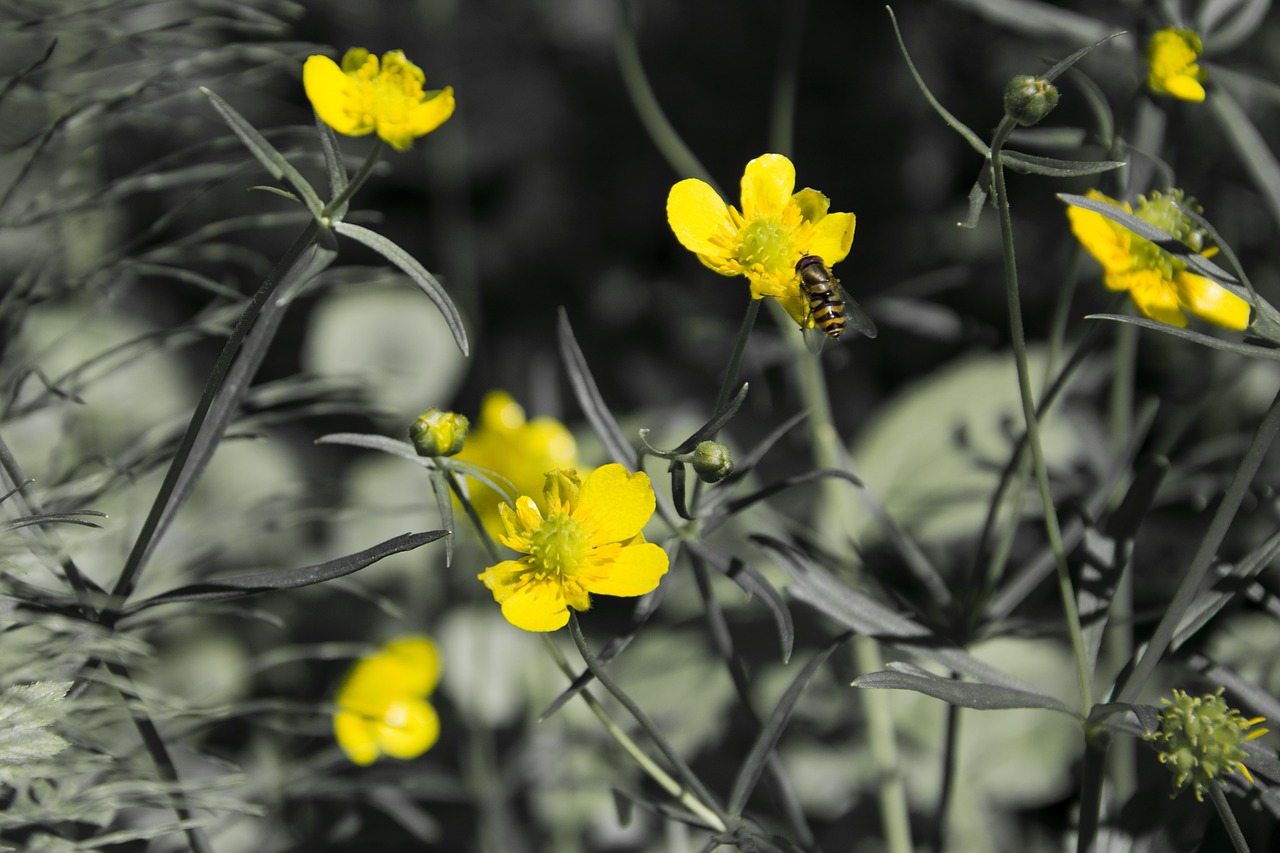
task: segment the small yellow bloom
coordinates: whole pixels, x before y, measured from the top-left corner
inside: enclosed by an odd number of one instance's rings
[[[421,69],[406,59],[402,50],[386,52],[381,59],[358,47],[345,53],[340,67],[326,56],[317,55],[310,56],[304,65],[303,80],[306,93],[320,119],[340,134],[360,137],[376,131],[378,136],[398,151],[408,150],[415,138],[426,135],[444,123],[453,114],[455,103],[452,87],[430,92],[423,91],[424,74]]]
[[[806,253],[820,257],[829,267],[844,259],[850,250],[856,221],[853,213],[828,213],[829,199],[820,192],[807,188],[793,194],[796,173],[790,160],[780,154],[766,154],[747,163],[741,182],[741,211],[723,201],[711,186],[697,179],[684,179],[673,186],[667,200],[667,218],[676,238],[706,266],[724,276],[746,276],[754,298],[774,297],[801,326],[813,326],[796,274],[795,265]]]
[[[523,408],[504,390],[489,391],[482,402],[478,425],[467,437],[462,449],[455,458],[487,468],[512,482],[518,495],[538,493],[543,488],[545,472],[558,468],[574,468],[578,463],[576,442],[567,428],[557,420],[545,416],[528,422]],[[505,503],[503,496],[476,480],[470,479],[470,500],[486,529],[496,539],[504,530],[498,506]]]
[[[1148,46],[1147,57],[1149,68],[1148,84],[1152,91],[1189,101],[1202,102],[1206,95],[1203,84],[1207,74],[1195,63],[1203,49],[1199,36],[1193,30],[1166,28],[1155,33]]]
[[[1073,232],[1082,244],[1103,267],[1105,285],[1112,290],[1128,291],[1138,309],[1149,318],[1179,327],[1189,325],[1184,311],[1229,329],[1242,330],[1248,326],[1251,311],[1248,303],[1210,279],[1187,271],[1185,262],[1099,213],[1072,206],[1066,209]],[[1115,205],[1174,235],[1187,246],[1199,251],[1205,235],[1176,206],[1195,204],[1176,190],[1168,194],[1153,193],[1150,199],[1139,197],[1137,210],[1110,198],[1095,190],[1089,190],[1088,197]],[[1199,252],[1207,258],[1217,250],[1211,248]]]
[[[338,744],[353,762],[360,765],[371,765],[381,754],[400,759],[414,758],[428,750],[438,740],[440,725],[436,711],[426,700],[436,685],[440,670],[440,659],[435,643],[423,636],[404,636],[387,642],[376,652],[360,660],[348,674],[335,699],[334,732]]]
[[[646,542],[640,532],[655,510],[655,495],[646,473],[631,473],[617,463],[598,468],[581,481],[573,470],[558,470],[547,473],[541,509],[530,496],[520,496],[514,509],[503,503],[500,508],[506,532],[499,540],[525,556],[493,565],[477,577],[490,589],[508,621],[526,631],[554,631],[564,626],[569,620],[568,606],[581,611],[590,608],[589,593],[626,597],[643,595],[655,589],[668,567],[668,557],[661,547]]]
[[[1223,688],[1219,688],[1215,693],[1194,697],[1181,690],[1173,690],[1173,700],[1161,698],[1164,706],[1158,731],[1144,732],[1144,740],[1155,742],[1160,762],[1168,767],[1174,776],[1175,794],[1190,783],[1198,800],[1202,800],[1207,786],[1226,773],[1239,772],[1251,783],[1255,782],[1243,762],[1247,754],[1241,745],[1267,733],[1266,729],[1248,730],[1265,720],[1261,717],[1245,719],[1238,710],[1228,706],[1222,698]]]

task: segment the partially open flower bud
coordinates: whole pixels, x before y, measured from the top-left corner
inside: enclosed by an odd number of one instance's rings
[[[1030,75],[1018,75],[1011,78],[1005,89],[1004,98],[1005,113],[1021,126],[1031,126],[1036,124],[1048,115],[1058,104],[1059,93],[1056,87],[1042,78]]]
[[[461,451],[469,429],[469,422],[466,416],[433,408],[421,414],[409,428],[409,436],[418,454],[425,457],[451,456]]]
[[[722,444],[709,440],[698,443],[694,451],[691,461],[695,472],[702,481],[709,483],[716,483],[730,475],[734,469],[734,463],[729,449]]]

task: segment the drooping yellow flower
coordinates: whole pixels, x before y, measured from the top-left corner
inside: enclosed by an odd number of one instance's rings
[[[1072,206],[1066,209],[1073,232],[1082,244],[1103,267],[1105,285],[1112,290],[1128,291],[1138,309],[1149,318],[1180,327],[1189,325],[1184,311],[1229,329],[1242,330],[1248,326],[1251,311],[1247,302],[1210,279],[1187,271],[1185,262],[1099,213]],[[1115,205],[1177,237],[1181,242],[1207,257],[1215,253],[1217,248],[1202,249],[1206,235],[1177,206],[1196,206],[1177,189],[1167,194],[1153,193],[1150,199],[1139,197],[1137,210],[1090,189],[1088,197]]]
[[[1167,28],[1155,32],[1146,50],[1149,69],[1148,83],[1152,91],[1189,101],[1202,102],[1206,95],[1203,84],[1207,74],[1195,63],[1203,49],[1201,40],[1195,32],[1185,29]]]
[[[668,567],[668,557],[661,547],[645,541],[640,532],[655,510],[655,495],[646,473],[631,473],[617,463],[599,467],[581,481],[574,471],[561,469],[547,473],[541,509],[530,496],[520,496],[514,510],[504,502],[500,508],[506,532],[499,540],[525,556],[493,565],[477,577],[490,589],[508,621],[527,631],[554,631],[564,626],[569,620],[568,606],[581,611],[590,608],[590,593],[627,597],[643,595],[655,589]]]
[[[1219,688],[1215,693],[1194,697],[1181,690],[1173,690],[1173,700],[1162,698],[1163,711],[1160,720],[1159,730],[1144,732],[1144,740],[1156,743],[1160,763],[1167,765],[1174,776],[1175,794],[1190,783],[1198,800],[1203,800],[1203,793],[1211,782],[1221,784],[1219,776],[1238,771],[1251,783],[1255,782],[1243,762],[1248,756],[1242,744],[1268,733],[1267,729],[1249,729],[1265,720],[1261,717],[1246,718],[1236,709],[1229,707],[1222,698],[1223,688]]]
[[[528,422],[523,408],[505,391],[492,390],[483,398],[477,427],[470,432],[456,458],[496,472],[514,485],[517,495],[536,494],[543,488],[545,473],[556,468],[572,468],[578,465],[576,443],[571,433],[561,422],[549,417],[540,417]],[[469,479],[471,501],[486,529],[496,539],[504,530],[498,505],[506,502],[502,495],[476,480]]]
[[[336,741],[353,763],[367,766],[383,755],[401,759],[414,758],[429,749],[438,740],[440,725],[436,711],[426,700],[436,685],[440,670],[440,658],[435,644],[425,636],[403,636],[387,642],[379,650],[356,663],[341,686],[335,701],[334,729]]]
[[[430,92],[423,91],[424,75],[421,69],[406,59],[402,50],[386,52],[380,60],[363,48],[348,50],[340,66],[324,55],[313,55],[306,60],[303,71],[304,89],[318,117],[340,134],[360,137],[373,132],[398,151],[408,150],[414,139],[431,132],[449,119],[456,107],[452,87]]]
[[[684,179],[673,186],[667,200],[668,222],[680,243],[695,254],[704,265],[725,276],[746,276],[754,298],[775,297],[798,324],[811,327],[813,323],[796,274],[796,263],[806,254],[820,257],[828,267],[844,259],[850,250],[856,221],[853,213],[828,213],[830,199],[816,190],[806,188],[794,194],[795,170],[790,160],[780,154],[766,154],[747,163],[741,182],[741,211],[723,201],[711,186],[697,179]]]

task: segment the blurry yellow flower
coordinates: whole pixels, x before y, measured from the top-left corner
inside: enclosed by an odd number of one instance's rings
[[[723,201],[711,186],[697,179],[684,179],[672,187],[667,200],[667,218],[676,238],[706,266],[725,276],[747,276],[754,298],[774,297],[798,324],[812,326],[807,301],[801,293],[795,265],[806,253],[820,257],[828,267],[844,259],[851,248],[856,219],[852,213],[828,213],[829,198],[814,189],[804,189],[793,194],[796,173],[790,160],[779,154],[766,154],[747,163],[741,182],[741,211]]]
[[[354,764],[370,765],[382,754],[399,759],[414,758],[429,749],[438,740],[440,725],[436,711],[426,700],[439,679],[440,661],[435,643],[423,636],[404,636],[387,642],[378,651],[355,664],[340,689],[335,701],[338,708],[334,716],[334,732],[338,744]]]
[[[543,488],[545,472],[558,468],[572,468],[578,464],[576,442],[566,427],[554,418],[544,417],[526,421],[525,410],[505,391],[495,390],[488,393],[482,401],[478,426],[471,431],[456,458],[491,470],[512,482],[518,495],[536,494]],[[470,479],[470,500],[489,533],[496,538],[504,532],[498,505],[506,502],[501,495],[478,481]]]
[[[422,70],[406,59],[402,50],[385,52],[381,61],[365,49],[357,48],[346,52],[340,67],[326,56],[318,55],[309,56],[304,66],[303,80],[306,93],[320,119],[340,134],[360,136],[376,131],[378,136],[398,151],[408,150],[414,139],[432,132],[453,114],[455,103],[452,87],[430,92],[423,92],[424,76]]]
[[[1202,102],[1205,98],[1205,90],[1202,84],[1206,77],[1205,73],[1195,62],[1203,50],[1201,40],[1195,32],[1184,29],[1165,28],[1155,33],[1148,45],[1147,58],[1149,69],[1148,83],[1152,91],[1189,101]]]
[[[555,631],[568,623],[568,606],[581,611],[590,608],[589,593],[627,597],[643,595],[654,590],[669,566],[664,549],[645,541],[640,532],[655,510],[655,497],[649,478],[643,472],[633,474],[617,463],[599,467],[581,481],[573,470],[558,470],[547,473],[541,509],[530,496],[520,496],[514,510],[505,503],[500,507],[506,532],[500,539],[505,545],[525,555],[521,559],[503,561],[478,576],[492,592],[505,617],[515,626],[528,631]]]
[[[1173,690],[1173,700],[1162,698],[1163,710],[1158,731],[1144,732],[1144,740],[1155,742],[1160,762],[1168,767],[1174,776],[1175,794],[1190,783],[1198,800],[1202,800],[1208,785],[1227,773],[1239,772],[1251,783],[1255,782],[1243,762],[1248,756],[1242,744],[1268,733],[1267,729],[1248,730],[1265,720],[1261,716],[1247,719],[1236,709],[1229,707],[1222,698],[1223,688],[1219,688],[1215,693],[1194,697],[1181,690]]]
[[[1184,311],[1229,329],[1244,330],[1249,324],[1250,308],[1247,302],[1208,278],[1188,272],[1185,262],[1099,213],[1072,206],[1066,210],[1075,236],[1102,266],[1107,287],[1117,291],[1128,291],[1138,309],[1149,318],[1180,327],[1189,325]],[[1137,210],[1110,198],[1095,190],[1089,190],[1088,197],[1115,205],[1164,230],[1206,257],[1212,255],[1217,249],[1201,250],[1205,234],[1177,208],[1179,204],[1195,206],[1176,189],[1168,194],[1153,193],[1150,199],[1139,197]]]

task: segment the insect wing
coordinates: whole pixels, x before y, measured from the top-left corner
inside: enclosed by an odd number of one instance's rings
[[[842,286],[838,286],[839,294],[844,301],[844,311],[847,326],[869,338],[876,338],[878,330],[874,322],[855,300],[851,298]]]
[[[819,354],[823,349],[830,337],[817,325],[803,327],[802,330],[804,341],[809,351],[815,354]]]

